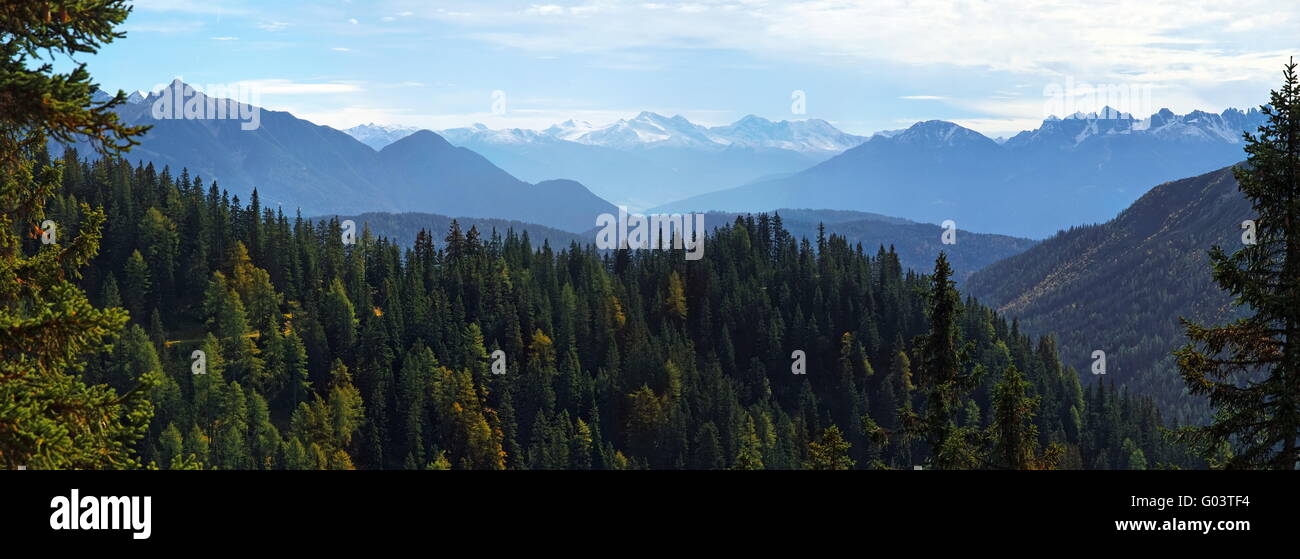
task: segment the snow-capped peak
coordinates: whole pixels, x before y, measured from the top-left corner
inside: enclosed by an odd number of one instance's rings
[[[399,125],[384,125],[371,122],[342,130],[359,141],[368,145],[374,149],[378,150],[419,130],[419,128]]]
[[[460,145],[473,142],[479,142],[495,144],[517,144],[542,141],[555,141],[555,138],[534,130],[514,128],[495,130],[488,127],[482,123],[475,123],[468,127],[441,130],[437,133],[453,144]]]
[[[1064,120],[1132,120],[1133,116],[1129,113],[1122,112],[1109,106],[1104,106],[1100,112],[1096,112],[1084,113],[1080,111],[1066,117]],[[1053,115],[1048,117],[1048,121],[1059,120]]]
[[[651,111],[642,111],[634,117],[623,119],[604,125],[596,125],[586,121],[570,119],[539,131],[519,128],[493,129],[482,123],[475,123],[465,127],[440,130],[439,134],[454,144],[460,145],[477,143],[512,144],[564,141],[624,150],[664,147],[716,150],[736,146],[756,148],[774,148],[804,152],[840,152],[863,143],[867,138],[842,132],[825,120],[815,119],[776,122],[754,115],[748,115],[728,125],[707,127],[692,122],[682,115],[667,116]],[[372,145],[386,145],[414,131],[411,127],[380,125],[369,123],[344,130],[359,140]]]
[[[650,111],[644,111],[631,119],[622,119],[605,126],[593,126],[589,123],[569,121],[549,128],[544,133],[564,140],[619,149],[630,149],[649,146],[699,147],[719,143],[708,135],[707,129],[693,123],[679,115],[670,118]]]
[[[710,128],[708,132],[729,144],[756,147],[778,148],[799,151],[814,151],[837,152],[852,148],[864,142],[867,138],[844,133],[822,119],[810,119],[798,121],[790,121],[784,120],[777,122],[753,115],[748,115],[732,124]]]
[[[720,149],[730,146],[777,148],[798,151],[839,152],[862,143],[866,138],[844,133],[825,121],[817,119],[775,122],[755,115],[747,115],[729,125],[706,127],[692,122],[681,114],[670,117],[650,111],[644,111],[629,119],[621,119],[605,126],[596,126],[588,122],[569,120],[546,129],[543,133],[559,139],[620,149],[632,149],[663,146]]]
[[[386,131],[408,131],[413,132],[420,129],[416,127],[398,125],[393,125],[377,124],[372,122],[369,123],[358,125],[346,130]]]
[[[1167,140],[1185,141],[1239,143],[1242,132],[1254,130],[1263,120],[1263,115],[1254,109],[1243,111],[1231,108],[1217,114],[1196,110],[1181,116],[1164,107],[1145,119],[1136,119],[1131,115],[1106,106],[1098,113],[1077,113],[1061,120],[1053,116],[1044,120],[1039,129],[1019,133],[1005,143],[1010,147],[1038,145],[1072,148],[1096,138],[1120,135],[1144,135]]]
[[[561,123],[554,125],[542,131],[545,134],[557,138],[570,141],[577,141],[578,138],[598,128],[587,121],[578,121],[573,119],[569,119]]]

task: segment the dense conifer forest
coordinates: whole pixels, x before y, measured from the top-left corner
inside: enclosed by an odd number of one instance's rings
[[[0,2],[0,293],[0,469],[42,469],[1111,469],[1202,468],[1294,470],[1300,459],[1300,288],[1300,191],[1300,76],[1293,60],[1259,112],[1267,122],[1242,137],[1247,161],[1223,172],[1187,204],[1162,187],[1108,225],[1076,228],[972,277],[968,284],[1010,314],[1016,294],[1082,249],[1118,254],[1120,268],[1150,258],[1161,265],[1131,273],[1078,274],[1042,302],[1079,308],[1081,297],[1105,299],[1089,315],[1025,314],[1028,330],[960,291],[949,253],[918,269],[913,251],[859,242],[773,214],[739,215],[703,236],[704,258],[687,260],[682,249],[598,250],[581,235],[534,242],[528,232],[443,222],[408,235],[411,218],[379,217],[404,231],[395,238],[373,234],[362,219],[308,219],[263,206],[255,189],[247,201],[183,169],[159,168],[126,160],[150,128],[121,120],[126,93],[105,97],[77,57],[118,39],[131,8],[121,0]],[[1097,333],[1121,356],[1179,372],[1183,387],[1131,373],[1133,393],[1106,382],[1083,383],[1049,334],[1097,320],[1113,323]],[[1180,281],[1188,294],[1219,290],[1173,328],[1174,303],[1160,281]],[[1214,246],[1204,267],[1198,247],[1244,216],[1241,246]],[[1081,346],[1076,327],[1062,345],[1072,361]],[[68,148],[52,156],[49,146],[87,146],[95,158]],[[65,73],[56,72],[52,59],[72,60]],[[951,246],[958,264],[973,253]],[[1145,235],[1157,224],[1173,235]],[[1240,196],[1226,190],[1229,171]],[[1109,312],[1137,312],[1117,322]]]
[[[47,164],[63,173],[44,213],[67,239],[78,235],[86,203],[106,210],[100,251],[79,282],[97,307],[123,307],[131,317],[108,351],[90,357],[81,378],[148,401],[119,435],[127,465],[233,469],[602,469],[1095,468],[1203,467],[1167,441],[1154,403],[1099,384],[1084,389],[1075,370],[1062,367],[1052,338],[1032,339],[987,308],[957,295],[943,257],[932,274],[903,269],[891,248],[851,246],[841,237],[793,238],[776,215],[741,217],[707,237],[705,259],[686,262],[680,250],[597,251],[592,245],[534,246],[525,232],[465,230],[421,231],[412,246],[400,246],[363,228],[349,244],[338,220],[312,222],[260,205],[256,192],[246,203],[198,177],[114,159],[84,160],[71,150]],[[105,466],[92,460],[48,466]]]

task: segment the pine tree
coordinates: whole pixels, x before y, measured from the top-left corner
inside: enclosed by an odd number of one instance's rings
[[[125,298],[127,309],[135,322],[142,323],[146,319],[145,306],[150,297],[152,283],[150,278],[149,269],[140,252],[136,250],[128,258],[123,271]]]
[[[971,372],[961,371],[968,360],[969,346],[958,347],[958,321],[962,311],[961,301],[951,278],[953,272],[943,252],[936,258],[935,269],[930,279],[928,317],[930,321],[930,331],[918,339],[916,383],[925,395],[924,417],[919,418],[908,409],[901,412],[900,422],[910,437],[922,435],[931,446],[931,459],[935,468],[942,469],[973,467],[976,453],[974,438],[979,434],[976,429],[956,426],[955,416],[963,397],[977,386],[983,371],[979,365]]]
[[[175,460],[183,455],[183,438],[179,430],[174,423],[169,423],[162,433],[160,440],[160,466],[170,469],[170,466]]]
[[[357,337],[357,321],[355,309],[345,290],[342,281],[336,278],[330,284],[329,291],[324,295],[321,305],[320,322],[324,328],[331,349],[341,356],[350,356]]]
[[[722,454],[717,428],[713,422],[706,422],[698,429],[692,449],[694,454],[691,465],[692,469],[709,470],[722,469],[725,465],[725,460]]]
[[[685,320],[687,315],[687,307],[684,286],[680,276],[676,271],[670,273],[668,280],[668,290],[665,299],[665,307],[667,315],[678,320]]]
[[[592,457],[591,459],[593,439],[592,431],[588,424],[578,417],[575,425],[574,434],[570,439],[570,447],[569,451],[570,461],[570,467],[573,469],[583,470],[590,469],[592,465]]]
[[[248,428],[250,468],[269,470],[275,468],[276,455],[282,443],[279,432],[271,420],[269,406],[265,398],[250,387],[246,390],[247,394],[249,424]]]
[[[198,424],[194,424],[184,440],[183,447],[183,455],[199,464],[207,464],[209,461],[210,449],[210,440],[206,433],[200,428]]]
[[[156,308],[172,308],[175,302],[176,290],[174,271],[179,243],[175,223],[155,207],[150,207],[145,213],[140,224],[140,243],[145,249],[144,257],[147,262],[155,296],[150,302]]]
[[[740,447],[736,459],[734,469],[741,470],[759,470],[763,468],[761,444],[756,433],[754,420],[752,415],[746,414],[744,426],[740,436]]]
[[[223,469],[247,469],[250,465],[248,437],[248,409],[245,394],[241,386],[236,382],[232,382],[222,392],[223,397],[220,403],[220,416],[213,428],[213,464]]]
[[[1042,398],[1029,395],[1030,385],[1013,365],[1004,370],[1002,379],[994,386],[993,403],[993,419],[989,430],[993,444],[993,463],[999,467],[1019,470],[1040,469],[1053,469],[1063,449],[1055,443],[1041,456],[1038,452],[1038,430],[1033,420]]]
[[[1298,79],[1294,60],[1285,66],[1283,88],[1271,92],[1270,104],[1260,108],[1268,118],[1257,134],[1245,133],[1247,162],[1233,170],[1240,189],[1256,211],[1256,241],[1229,255],[1219,246],[1210,251],[1213,278],[1249,315],[1226,326],[1208,327],[1183,320],[1190,343],[1176,352],[1180,372],[1192,393],[1206,396],[1216,411],[1210,426],[1184,428],[1179,438],[1208,457],[1216,455],[1222,442],[1229,442],[1233,451],[1223,467],[1294,470],[1300,460],[1300,83]]]
[[[843,437],[837,425],[830,425],[822,434],[819,440],[811,441],[808,446],[808,459],[805,465],[805,469],[816,470],[848,470],[853,468],[855,462],[849,457],[850,444]]]

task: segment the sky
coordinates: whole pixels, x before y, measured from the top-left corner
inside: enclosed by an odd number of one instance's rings
[[[106,90],[155,90],[177,77],[198,88],[231,87],[256,95],[256,104],[340,129],[367,122],[439,129],[483,123],[493,128],[542,128],[570,119],[606,123],[647,111],[683,116],[702,125],[722,125],[752,113],[772,120],[821,118],[848,132],[860,134],[903,128],[920,120],[946,119],[995,137],[1037,127],[1046,116],[1100,110],[1105,104],[1142,118],[1163,107],[1179,112],[1258,106],[1279,83],[1283,63],[1300,51],[1300,1],[1149,0],[1140,2],[1021,0],[954,1],[710,0],[690,2],[412,0],[137,0],[123,29],[128,34],[94,55],[78,57]]]

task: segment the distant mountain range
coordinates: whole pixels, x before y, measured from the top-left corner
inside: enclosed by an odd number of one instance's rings
[[[1106,221],[1143,194],[1150,185],[1206,172],[1243,159],[1241,131],[1253,131],[1265,120],[1260,112],[1229,109],[1218,115],[1197,111],[1181,116],[1164,109],[1143,120],[1108,108],[1101,113],[1077,114],[1064,119],[1049,118],[1036,130],[1023,132],[1001,143],[948,121],[922,121],[897,134],[877,134],[869,140],[808,169],[790,175],[752,183],[659,206],[651,211],[758,211],[778,207],[828,207],[869,211],[935,223],[953,219],[961,229],[1042,238],[1070,225]]]
[[[824,120],[814,119],[776,122],[753,115],[748,115],[729,125],[709,127],[696,124],[681,116],[668,117],[644,110],[633,119],[622,119],[606,125],[594,125],[589,122],[569,120],[540,131],[517,129],[492,130],[481,124],[463,128],[439,130],[444,136],[453,131],[461,131],[465,135],[491,139],[498,143],[525,143],[547,138],[623,150],[651,147],[686,147],[719,149],[730,147],[774,148],[800,152],[823,152],[838,153],[862,143],[869,138],[842,132]],[[378,149],[420,129],[416,127],[370,123],[348,128],[345,132]]]
[[[564,177],[582,182],[602,197],[635,210],[772,176],[797,172],[868,140],[864,137],[844,133],[822,119],[774,122],[751,114],[727,126],[705,127],[680,116],[669,117],[644,111],[635,117],[600,126],[572,119],[543,130],[508,129],[494,130],[481,125],[437,131],[452,144],[474,150],[517,177],[531,182]],[[377,149],[414,131],[411,127],[365,124],[344,131]]]
[[[1206,402],[1187,397],[1170,352],[1186,343],[1179,316],[1214,325],[1227,322],[1233,315],[1229,297],[1212,281],[1207,251],[1215,244],[1230,252],[1241,246],[1241,221],[1252,218],[1252,209],[1240,192],[1229,167],[1198,176],[1166,183],[1152,189],[1114,219],[1103,224],[1075,227],[1052,237],[1022,253],[986,267],[969,278],[963,288],[989,306],[1018,319],[1022,331],[1036,335],[1055,333],[1063,363],[1073,366],[1088,380],[1094,349],[1106,352],[1106,380],[1156,398],[1168,414],[1176,414],[1184,421],[1206,420]]]
[[[651,112],[643,112],[633,119],[622,119],[606,126],[594,126],[589,123],[570,120],[547,129],[543,132],[550,136],[580,143],[627,150],[648,147],[686,147],[710,149],[721,149],[729,147],[769,148],[799,152],[838,153],[862,143],[868,138],[844,133],[824,120],[814,119],[775,122],[753,115],[748,115],[730,125],[711,127],[698,125],[679,115],[670,118]]]
[[[369,123],[342,130],[346,133],[377,151],[381,150],[388,145],[408,136],[421,129],[413,127],[382,125]]]
[[[238,119],[154,118],[151,108],[160,95],[156,92],[118,109],[125,122],[153,126],[126,158],[171,167],[175,173],[186,167],[192,175],[217,182],[244,198],[256,186],[265,205],[281,204],[289,212],[299,208],[305,215],[367,211],[434,211],[446,214],[521,220],[571,231],[583,231],[593,226],[597,215],[618,210],[573,180],[554,180],[531,184],[517,179],[469,149],[453,146],[436,133],[419,130],[377,151],[341,131],[299,119],[286,112],[260,109],[258,128],[244,131]],[[209,102],[205,95],[178,81],[169,86],[200,105]]]
[[[160,94],[136,92],[120,111],[126,122],[155,126],[129,157],[189,171],[245,195],[256,186],[265,201],[309,214],[418,211],[519,220],[575,232],[589,230],[599,213],[615,211],[613,202],[649,212],[721,211],[756,212],[785,208],[834,208],[903,217],[928,224],[953,219],[960,230],[1040,239],[1071,225],[1100,222],[1110,218],[1154,184],[1234,163],[1242,158],[1240,131],[1255,129],[1264,117],[1256,110],[1179,115],[1163,110],[1143,120],[1111,110],[1047,120],[1038,128],[999,142],[947,121],[928,121],[867,137],[846,134],[820,119],[775,122],[750,115],[726,126],[704,127],[679,116],[671,118],[648,112],[601,127],[570,120],[543,130],[493,130],[481,125],[434,132],[367,124],[344,132],[262,108],[259,129],[244,131],[237,120],[154,119],[149,108]]]

